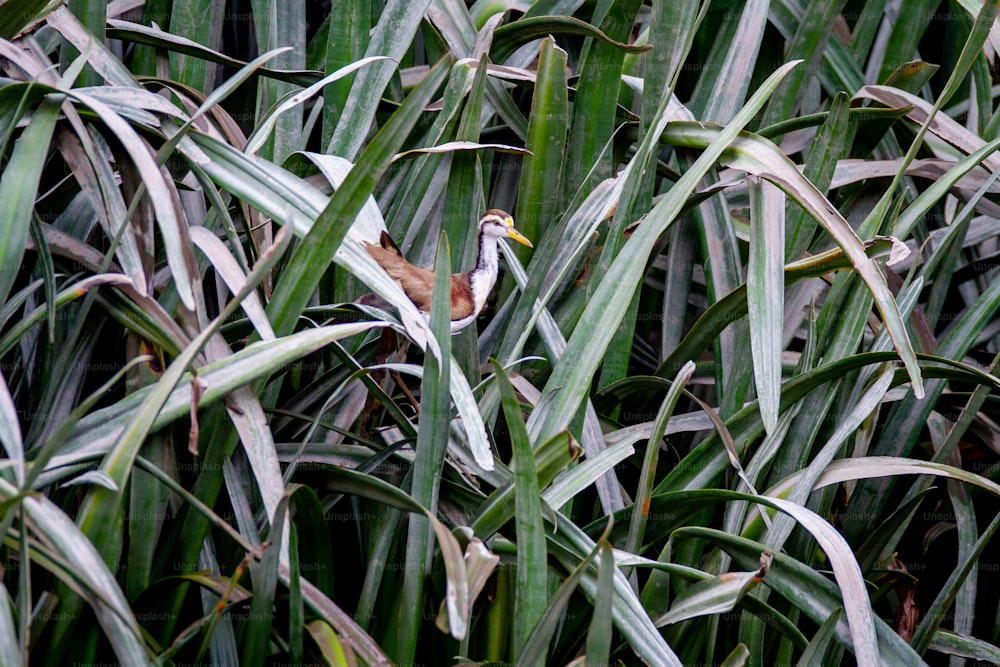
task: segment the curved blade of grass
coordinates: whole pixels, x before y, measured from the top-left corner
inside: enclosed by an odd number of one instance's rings
[[[0,201],[4,202],[0,215],[0,303],[5,302],[16,277],[20,270],[29,232],[36,195],[55,125],[64,98],[60,95],[53,95],[43,100],[36,109],[30,122],[16,142],[12,153],[0,177]]]
[[[362,71],[354,78],[351,89],[326,152],[353,160],[363,145],[371,127],[382,93],[396,69],[395,63],[401,62],[426,13],[431,0],[388,0],[382,9],[365,52],[365,56],[384,56],[395,62],[380,62]],[[435,81],[428,96],[435,91],[444,78],[427,76]],[[429,97],[420,106],[420,111],[429,102]],[[418,89],[425,86],[426,80]],[[372,150],[370,145],[365,151]],[[393,152],[399,152],[397,146]]]
[[[869,456],[856,459],[842,459],[831,462],[815,482],[814,489],[847,481],[854,481],[871,478],[904,475],[931,475],[960,481],[980,487],[1000,498],[1000,485],[981,475],[959,468],[945,464],[898,457],[878,456]],[[805,471],[801,471],[789,476],[778,485],[767,491],[767,495],[784,495]]]
[[[258,284],[280,259],[292,236],[290,232],[276,236],[274,244],[261,257],[248,277],[243,289],[229,302],[220,314],[169,366],[157,384],[153,385],[148,399],[140,408],[129,414],[128,424],[104,459],[100,469],[111,477],[119,489],[124,489],[139,449],[151,429],[157,417],[190,365],[202,348],[251,290],[256,289]],[[78,525],[90,536],[97,547],[103,550],[117,536],[112,522],[107,521],[107,517],[117,515],[121,501],[121,491],[113,492],[97,487],[89,492],[78,515]],[[275,507],[267,507],[268,514],[273,515]]]
[[[704,66],[690,104],[692,110],[699,119],[724,124],[730,120],[743,102],[752,80],[752,75],[764,37],[768,14],[768,0],[751,0],[743,4],[742,9],[725,12],[725,23],[716,39]],[[734,21],[738,14],[739,22]]]
[[[527,431],[519,403],[513,388],[501,364],[494,361],[495,373],[513,449],[516,535],[517,541],[517,578],[515,592],[513,628],[514,635],[513,644],[515,654],[519,654],[529,638],[531,630],[541,618],[547,603],[547,562],[538,477]]]
[[[146,190],[155,213],[156,221],[162,232],[161,236],[178,295],[183,305],[192,311],[196,310],[195,285],[201,280],[197,275],[186,224],[183,220],[173,183],[165,178],[160,166],[151,154],[148,143],[120,116],[105,104],[92,96],[76,91],[72,95],[99,116],[101,120],[123,145],[128,152]]]
[[[866,255],[864,246],[848,222],[773,143],[751,134],[744,134],[733,140],[723,160],[733,167],[764,178],[781,188],[814,216],[844,251],[870,290],[896,348],[911,378],[914,392],[919,398],[925,394],[915,354],[897,305],[880,270]],[[694,123],[673,123],[664,132],[664,139],[670,143],[694,147],[708,146],[719,135],[718,130]]]
[[[109,18],[107,34],[109,39],[117,39],[138,44],[144,44],[181,54],[195,56],[200,59],[219,64],[237,70],[243,67],[248,63],[230,57],[187,38],[137,23]],[[319,71],[289,71],[264,68],[256,68],[257,75],[304,86],[312,85],[323,76]]]
[[[784,304],[783,250],[785,246],[785,198],[778,189],[758,178],[748,177],[750,197],[750,252],[747,279],[747,298],[754,377],[762,419],[766,433],[771,434],[777,427],[780,395]]]
[[[46,17],[46,23],[61,35],[63,39],[83,55],[82,59],[99,77],[95,80],[88,80],[86,85],[79,85],[74,89],[91,91],[106,88],[111,95],[120,94],[122,88],[138,89],[138,85],[134,76],[124,64],[105,46],[103,38],[97,39],[97,32],[81,23],[80,15],[64,5]],[[65,68],[63,74],[68,86],[78,78]],[[105,25],[105,20],[102,16],[99,25],[103,33]],[[153,117],[154,127],[159,125],[159,120]],[[82,17],[85,21],[93,17]],[[178,113],[176,107],[171,113]]]
[[[451,290],[450,253],[447,237],[442,233],[438,244],[430,319],[432,331],[441,349],[440,357],[426,354],[424,375],[421,385],[421,400],[416,449],[417,455],[413,465],[411,491],[414,500],[427,508],[429,513],[436,514],[440,482],[449,433],[446,427],[450,416],[450,404],[448,386],[451,353],[450,328]],[[421,615],[412,612],[424,607],[425,584],[430,571],[430,532],[427,517],[412,514],[409,521],[405,553],[405,566],[398,617],[396,655],[398,664],[411,664],[415,655],[421,619]],[[461,602],[467,605],[467,580],[463,573],[463,580],[454,584],[462,586],[462,594],[453,600],[449,597],[449,618],[453,635],[464,638],[468,609],[459,610],[451,602]]]
[[[236,388],[280,370],[284,366],[337,340],[362,333],[380,325],[370,322],[357,322],[306,330],[274,341],[252,344],[222,361],[206,365],[199,369],[199,376],[208,386],[202,396],[200,406],[205,407],[221,400]],[[50,484],[63,476],[59,468],[90,460],[108,452],[121,437],[131,418],[142,405],[153,400],[155,385],[140,389],[111,406],[95,411],[82,419],[51,461],[39,481],[39,485]],[[153,421],[151,430],[155,430],[189,414],[191,399],[191,375],[182,378]]]
[[[643,538],[649,514],[651,494],[657,468],[660,445],[669,420],[685,386],[696,369],[694,362],[688,361],[680,370],[674,379],[659,409],[648,441],[634,503],[625,549],[627,551],[638,554],[643,546]]]
[[[281,115],[294,108],[301,105],[319,93],[328,85],[345,77],[368,64],[381,60],[389,60],[385,57],[378,56],[365,58],[345,66],[326,76],[303,90],[290,95],[278,104],[267,115],[255,128],[244,149],[245,154],[254,154],[267,142],[273,130]]]
[[[671,604],[668,612],[655,621],[657,627],[681,622],[695,617],[727,613],[733,610],[743,597],[763,579],[767,570],[765,566],[759,570],[750,572],[730,572],[700,581],[680,592]],[[762,552],[762,562],[766,557],[769,563],[770,556],[769,552]]]
[[[55,295],[53,305],[58,309],[86,295],[89,290],[102,285],[109,285],[122,290],[132,296],[137,295],[134,285],[128,277],[118,273],[105,273],[91,276],[73,284]],[[50,307],[46,304],[36,308],[25,314],[22,319],[9,328],[6,334],[0,337],[0,356],[10,352],[28,333],[32,328],[45,319]],[[166,333],[161,329],[145,328],[146,322],[142,322],[135,326],[143,328],[143,334],[148,334],[148,339],[157,343],[172,353],[179,347],[172,335],[160,335]],[[15,302],[19,308],[23,303],[23,298],[16,298],[8,301],[8,306]]]
[[[121,225],[131,225],[125,200],[114,168],[117,162],[105,139],[97,133],[80,128],[74,133],[63,133],[60,149],[76,176],[82,192],[89,200],[108,239],[121,238],[114,255],[122,270],[134,283],[136,292],[143,295],[150,293],[137,238],[132,229],[122,232]],[[46,239],[54,232],[54,228],[42,226],[42,237]],[[104,262],[104,253],[100,253],[94,265],[98,269]],[[99,90],[125,89],[121,87],[113,88],[109,86]],[[149,92],[129,87],[129,91]],[[162,100],[159,96],[149,93],[155,98]],[[73,150],[75,144],[80,150]]]
[[[347,235],[353,221],[389,165],[392,157],[397,152],[433,95],[447,75],[449,64],[446,58],[434,67],[367,147],[340,187],[309,229],[277,283],[267,309],[277,335],[284,335],[291,331],[320,281],[329,263]],[[377,65],[364,71],[372,72]]]
[[[594,604],[594,609],[586,642],[586,652],[584,664],[587,667],[600,667],[608,664],[611,650],[613,625],[611,612],[614,594],[614,583],[615,561],[613,547],[605,540],[599,540],[600,562]]]
[[[94,594],[89,600],[97,617],[119,660],[126,664],[147,665],[157,664],[145,646],[135,617],[115,579],[98,551],[91,542],[58,506],[42,496],[33,495],[23,498],[23,506],[34,527],[67,563],[73,563],[76,575],[82,578]],[[17,491],[5,481],[0,480],[0,494],[7,496],[16,495]]]
[[[494,34],[494,43],[491,52],[492,62],[503,63],[521,46],[537,39],[543,39],[551,35],[573,35],[593,38],[602,43],[615,47],[625,53],[641,53],[654,47],[647,45],[630,45],[608,37],[603,31],[591,24],[571,16],[539,16],[523,18],[498,27]]]
[[[864,623],[872,633],[864,632],[865,644],[861,643],[853,625],[841,622],[837,624],[836,633],[839,641],[846,646],[853,646],[858,664],[878,664],[878,658],[884,659],[886,664],[924,665],[918,654],[868,607],[863,607],[855,596],[865,590],[859,569],[856,573],[858,590],[842,588],[825,577],[806,564],[780,553],[774,553],[772,564],[764,583],[817,623],[822,623],[841,606],[850,613],[848,605],[855,606],[857,613],[864,616]],[[690,537],[704,539],[727,551],[742,568],[758,565],[760,554],[767,549],[759,543],[713,529],[700,527],[685,527],[673,532],[672,540]],[[853,561],[849,548],[844,544],[846,560]],[[746,497],[766,504],[770,502],[766,499]],[[830,533],[837,533],[833,527],[826,523]]]
[[[16,408],[8,387],[5,377],[0,372],[0,442],[9,461],[14,467],[14,480],[18,488],[23,488],[25,474],[25,463],[23,442]]]
[[[622,249],[590,300],[546,386],[549,391],[560,388],[544,415],[537,409],[532,415],[532,425],[537,417],[543,420],[537,431],[540,436],[549,437],[569,424],[590,386],[590,382],[615,331],[628,306],[645,269],[646,261],[656,241],[676,218],[696,186],[741,129],[765,103],[769,94],[796,63],[791,63],[781,68],[770,77],[735,118],[655,207]],[[659,140],[651,132],[644,138],[644,142]],[[660,116],[667,111],[664,104]]]
[[[552,597],[541,618],[529,637],[515,664],[518,667],[530,667],[544,660],[547,647],[560,621],[564,614],[572,595],[590,564],[601,548],[600,539],[579,564],[572,570],[570,574]]]
[[[404,151],[394,156],[393,162],[412,155],[444,153],[459,153],[467,151],[474,151],[484,149],[490,149],[503,153],[509,153],[527,156],[531,154],[529,150],[508,144],[496,143],[480,143],[474,139],[458,139],[429,147],[415,148]],[[472,117],[467,115],[469,111],[468,106],[463,113],[463,120]],[[475,72],[485,71],[485,68],[477,67]],[[522,226],[518,220],[518,230]],[[476,81],[474,85],[481,85]],[[464,129],[472,131],[470,127]]]
[[[947,630],[940,629],[935,632],[928,645],[928,649],[948,655],[964,657],[991,663],[1000,663],[1000,648],[983,640],[973,637],[958,634]]]

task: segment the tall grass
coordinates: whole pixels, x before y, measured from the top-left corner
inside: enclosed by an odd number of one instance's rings
[[[558,2],[510,3],[431,1],[53,3],[11,0],[0,5],[0,382],[1,664],[14,664],[647,665],[982,664],[998,661],[997,562],[988,549],[997,527],[1000,306],[996,77],[1000,2]],[[480,321],[453,337],[448,333],[445,276],[474,262],[475,220],[489,207],[509,209],[535,248],[503,249],[505,274]],[[387,229],[411,261],[438,269],[433,312],[426,319],[362,249]],[[353,304],[366,291],[385,298],[387,309]]]

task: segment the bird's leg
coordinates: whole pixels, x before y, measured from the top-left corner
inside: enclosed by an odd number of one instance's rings
[[[386,362],[394,352],[393,339],[393,332],[387,328],[383,328],[375,351],[374,360],[376,365]],[[370,431],[370,425],[372,417],[379,406],[379,402],[375,395],[369,393],[365,406],[362,412],[361,427],[361,434],[367,438]],[[372,380],[388,392],[389,388],[386,384],[388,379],[385,370],[372,370]]]
[[[419,415],[419,402],[410,391],[406,384],[403,380],[401,376],[397,371],[390,371],[390,375],[410,402],[413,407],[415,414]]]

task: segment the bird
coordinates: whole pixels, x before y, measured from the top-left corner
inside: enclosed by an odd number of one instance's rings
[[[451,275],[451,332],[455,333],[474,321],[484,307],[488,296],[496,282],[498,271],[498,241],[503,238],[510,238],[528,247],[533,247],[529,239],[515,229],[512,215],[500,209],[490,209],[485,212],[478,224],[478,248],[476,265],[472,270]],[[392,278],[398,281],[405,293],[424,315],[429,317],[434,281],[434,271],[416,266],[406,260],[387,232],[382,230],[378,245],[367,241],[363,242],[367,252]]]

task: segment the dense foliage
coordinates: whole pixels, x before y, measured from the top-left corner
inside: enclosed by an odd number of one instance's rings
[[[115,2],[8,0],[0,4],[0,514],[0,664],[606,665],[981,664],[1000,662],[999,561],[986,549],[1000,525],[998,396],[1000,177],[997,0],[658,1],[344,0],[120,0]],[[507,209],[535,248],[504,248],[505,274],[478,323],[449,336],[445,276],[475,262],[475,223],[487,208]],[[362,248],[386,229],[413,263],[438,268],[434,310],[427,320]],[[389,308],[352,303],[375,291]]]

